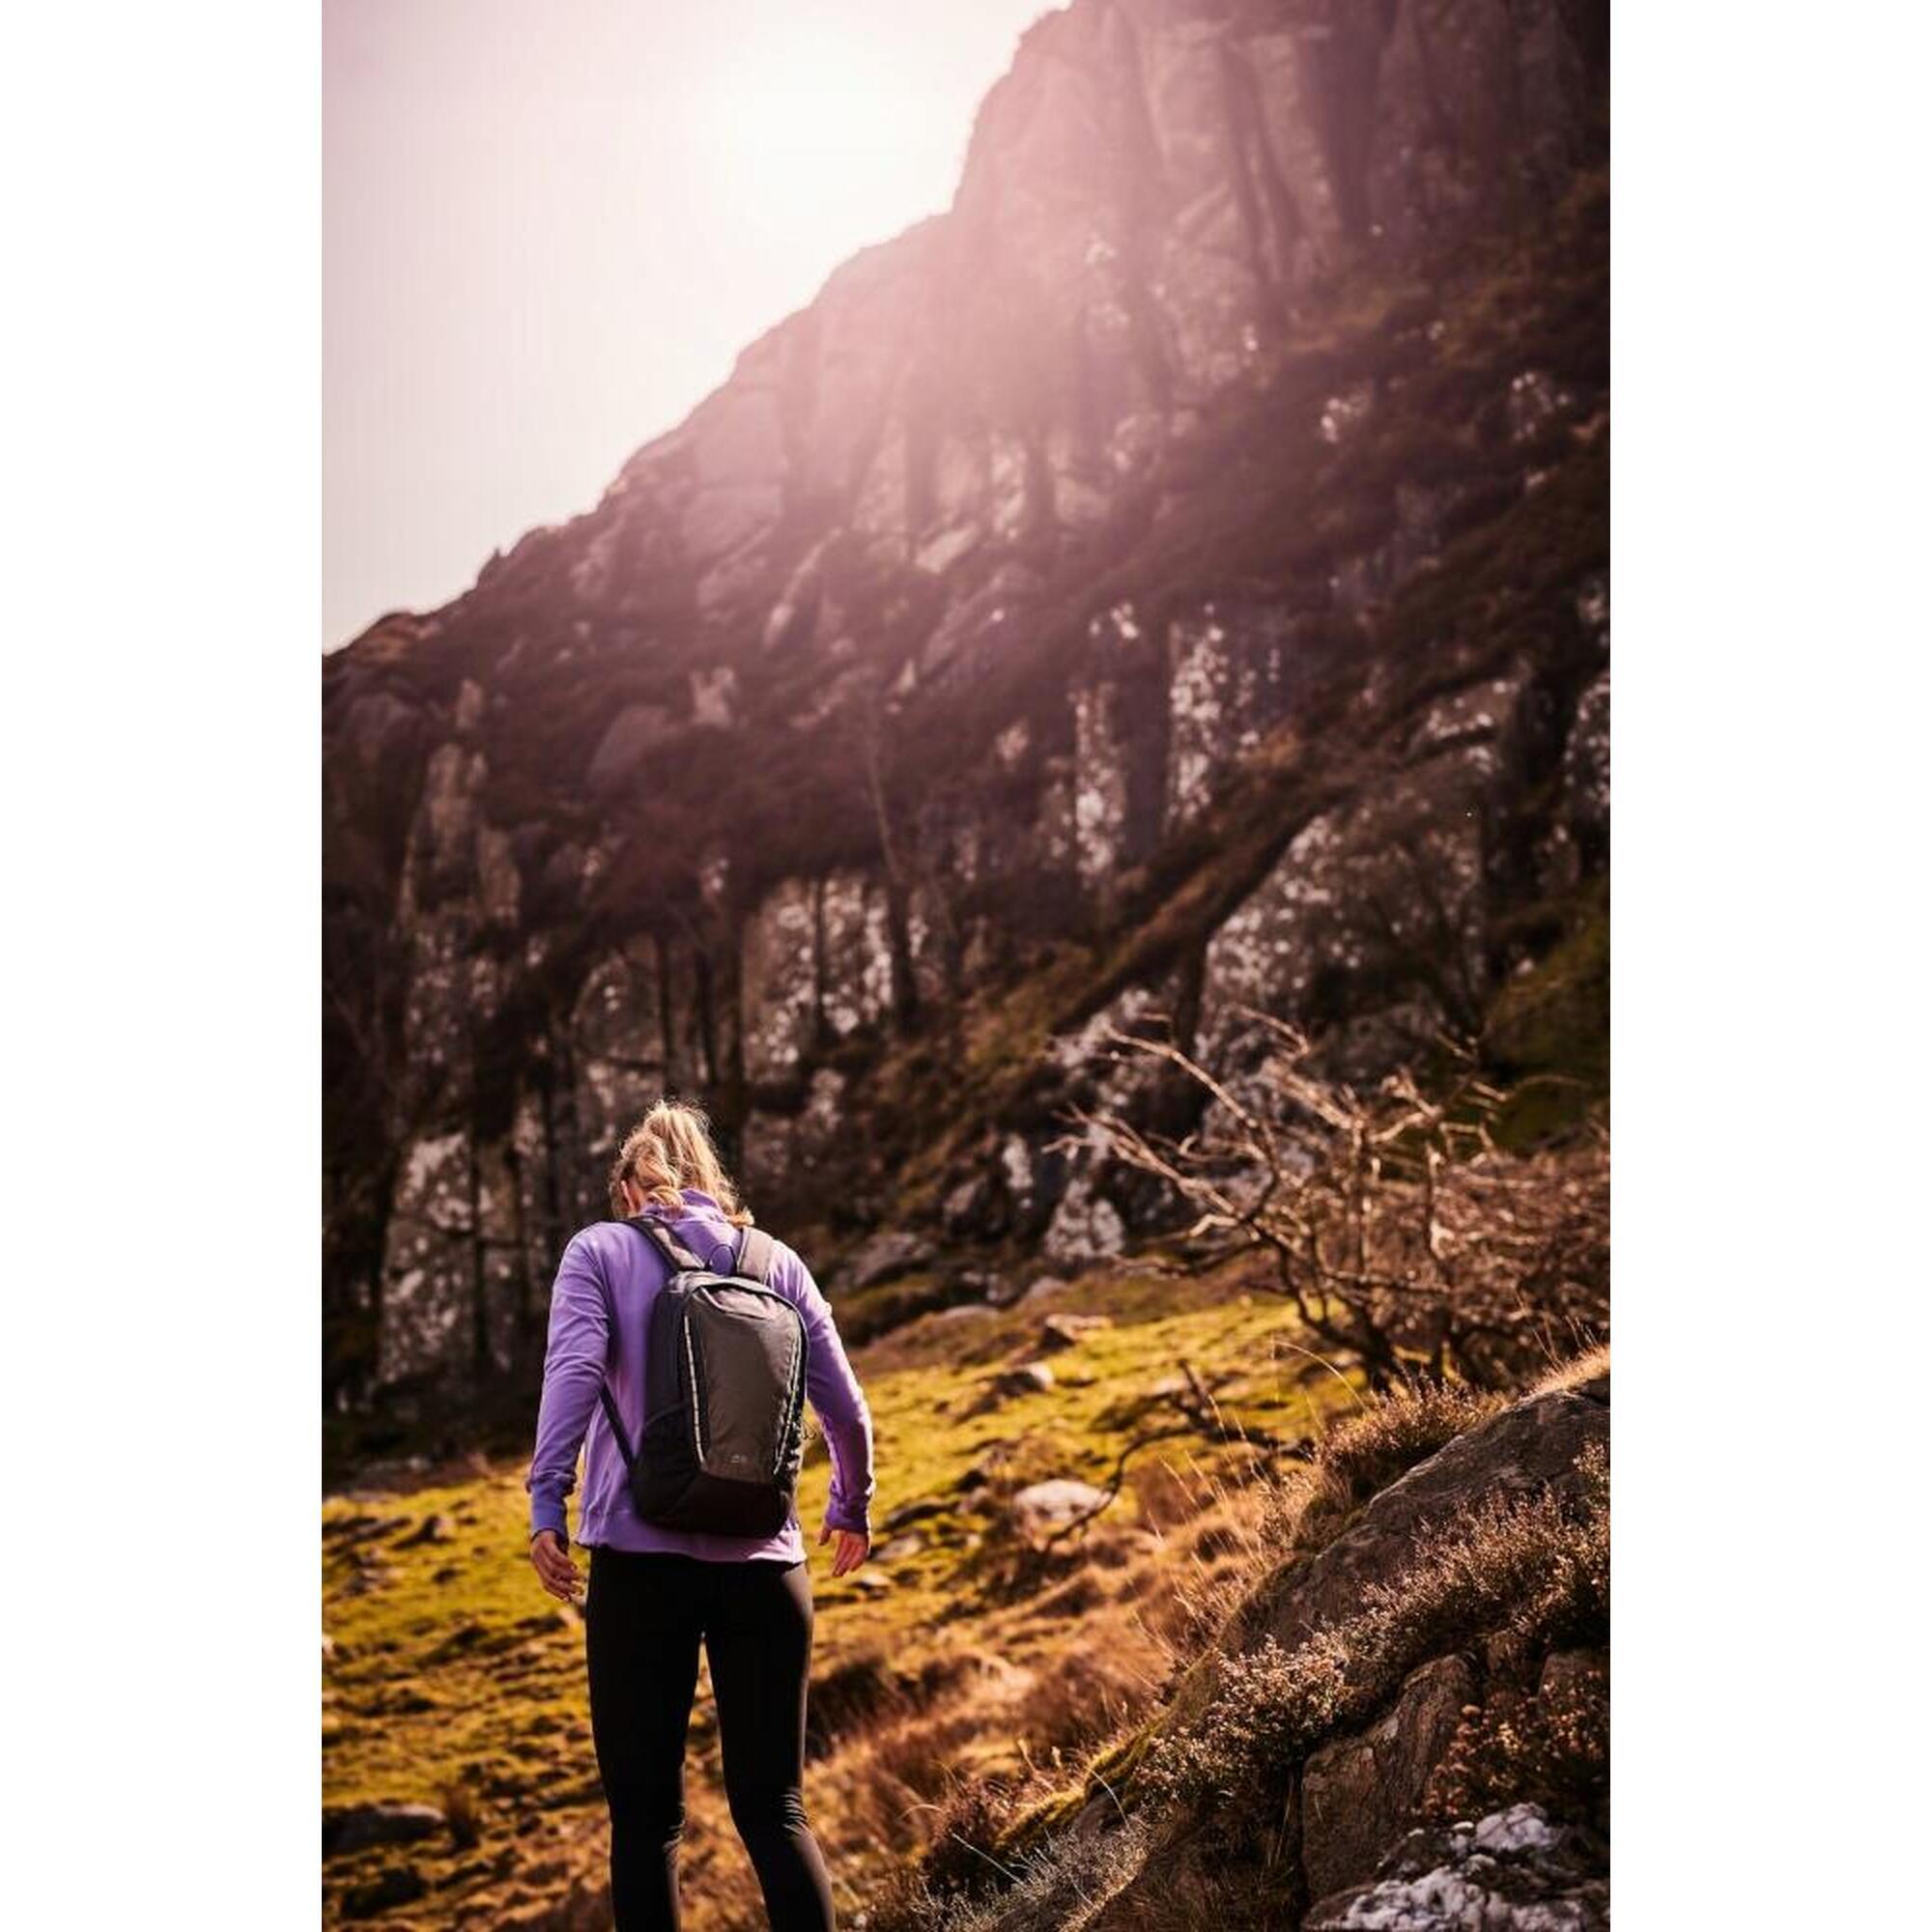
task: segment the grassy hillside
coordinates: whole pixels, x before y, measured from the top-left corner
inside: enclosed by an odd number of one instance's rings
[[[1191,1370],[1226,1423],[1298,1448],[1360,1407],[1357,1388],[1305,1350],[1291,1310],[1233,1265],[1196,1280],[1098,1273],[1012,1308],[960,1310],[925,1318],[857,1352],[878,1432],[877,1556],[855,1579],[820,1584],[808,1799],[850,1912],[930,1835],[937,1808],[990,1782],[1010,1801],[1049,1791],[1097,1744],[1137,1723],[1220,1619],[1253,1565],[1269,1492],[1250,1479],[1270,1458],[1196,1433],[1179,1418]],[[581,1616],[544,1598],[526,1565],[520,1466],[479,1460],[408,1484],[332,1497],[324,1507],[326,1805],[426,1802],[449,1821],[417,1843],[347,1852],[325,1861],[328,1922],[371,1910],[387,1882],[387,1926],[597,1924],[605,1839],[582,1686]],[[700,1928],[755,1924],[755,1895],[722,1804],[714,1733],[700,1696],[684,1861],[691,1925]],[[1171,1427],[1128,1461],[1122,1495],[1086,1529],[1043,1550],[1016,1525],[1010,1498],[1032,1482],[1065,1476],[1107,1487],[1123,1446]],[[1047,1318],[1069,1310],[1104,1321],[1045,1353]],[[822,1448],[808,1464],[802,1515],[814,1523],[827,1481]],[[1051,1386],[1022,1387],[1012,1371],[1039,1362]]]

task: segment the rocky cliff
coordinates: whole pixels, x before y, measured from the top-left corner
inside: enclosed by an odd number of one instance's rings
[[[1309,1028],[1338,1069],[1372,1078],[1449,1029],[1482,1040],[1500,1070],[1601,1078],[1607,811],[1607,8],[1560,0],[1079,0],[1033,27],[980,110],[952,210],[842,266],[813,302],[746,350],[727,384],[631,461],[586,516],[526,535],[441,611],[386,618],[325,664],[325,1398],[331,1408],[394,1419],[527,1385],[558,1247],[601,1208],[601,1169],[628,1120],[667,1085],[708,1103],[757,1210],[810,1247],[835,1284],[917,1270],[914,1293],[937,1297],[1109,1251],[1161,1206],[1065,1135],[1068,1103],[1105,1094],[1158,1112],[1175,1098],[1109,1062],[1104,1029],[1158,1018],[1208,1059],[1237,1069],[1261,1007]]]

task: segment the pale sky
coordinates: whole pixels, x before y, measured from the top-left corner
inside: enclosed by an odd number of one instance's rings
[[[492,550],[591,506],[631,451],[675,423],[727,374],[736,352],[811,297],[840,260],[950,204],[976,108],[1044,0],[324,0],[324,647],[332,649],[390,609],[432,609],[467,587]]]

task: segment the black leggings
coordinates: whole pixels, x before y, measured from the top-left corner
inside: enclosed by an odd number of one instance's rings
[[[595,1748],[611,1822],[611,1891],[616,1932],[664,1932],[678,1925],[676,1862],[683,1820],[683,1756],[702,1638],[710,1662],[730,1815],[756,1869],[773,1932],[827,1932],[835,1925],[830,1885],[802,1804],[804,1724],[813,1614],[806,1565],[772,1561],[708,1562],[680,1555],[633,1553],[600,1547],[592,1551],[585,1617],[591,1716]]]

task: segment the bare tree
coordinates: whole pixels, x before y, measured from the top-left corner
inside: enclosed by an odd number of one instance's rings
[[[1200,1087],[1207,1105],[1199,1127],[1178,1140],[1143,1128],[1118,1110],[1075,1113],[1108,1154],[1163,1182],[1195,1215],[1180,1238],[1209,1264],[1249,1249],[1271,1263],[1268,1284],[1293,1303],[1312,1334],[1357,1360],[1378,1388],[1419,1371],[1438,1378],[1451,1369],[1477,1385],[1494,1386],[1607,1330],[1607,1152],[1599,1134],[1580,1147],[1522,1156],[1499,1149],[1491,1129],[1502,1095],[1480,1078],[1472,1051],[1445,1040],[1446,1076],[1425,1088],[1405,1068],[1367,1094],[1313,1071],[1309,1040],[1278,1017],[1244,1009],[1269,1049],[1260,1074],[1236,1086],[1168,1040],[1110,1032],[1116,1053],[1164,1060]]]

